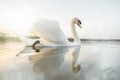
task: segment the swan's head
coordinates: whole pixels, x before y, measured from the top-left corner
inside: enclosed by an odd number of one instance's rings
[[[76,24],[81,28],[81,22],[78,18],[74,17],[72,20],[73,23]]]

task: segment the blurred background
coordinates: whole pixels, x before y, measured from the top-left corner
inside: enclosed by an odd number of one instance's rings
[[[83,39],[120,39],[120,22],[119,24],[120,18],[120,1],[118,0],[62,0],[58,1],[54,0],[14,0],[0,0],[0,36],[15,36],[16,33],[19,34],[23,35],[28,36],[32,26],[32,23],[39,19],[40,18],[44,18],[58,21],[61,28],[67,37],[69,38],[71,37],[70,28],[70,22],[73,17],[78,17],[82,22],[82,29],[79,29],[77,26],[76,29],[80,38]]]

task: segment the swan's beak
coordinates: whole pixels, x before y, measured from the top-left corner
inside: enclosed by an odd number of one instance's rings
[[[79,21],[77,24],[81,29],[81,25]]]

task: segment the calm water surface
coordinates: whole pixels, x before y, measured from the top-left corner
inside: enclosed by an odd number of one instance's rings
[[[119,64],[120,56],[120,42],[95,42],[84,43],[80,46],[76,47],[54,47],[56,48],[48,47],[42,48],[41,47],[40,52],[36,52],[30,47],[24,47],[24,45],[20,43],[0,43],[0,80],[120,80],[120,62]]]

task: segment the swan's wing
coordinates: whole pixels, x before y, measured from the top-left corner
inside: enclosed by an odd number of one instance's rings
[[[44,19],[39,19],[38,21],[33,24],[33,32],[39,37],[45,40],[46,41],[59,44],[66,44],[67,41],[68,43],[68,41],[63,32],[59,26],[59,25],[57,21]]]

